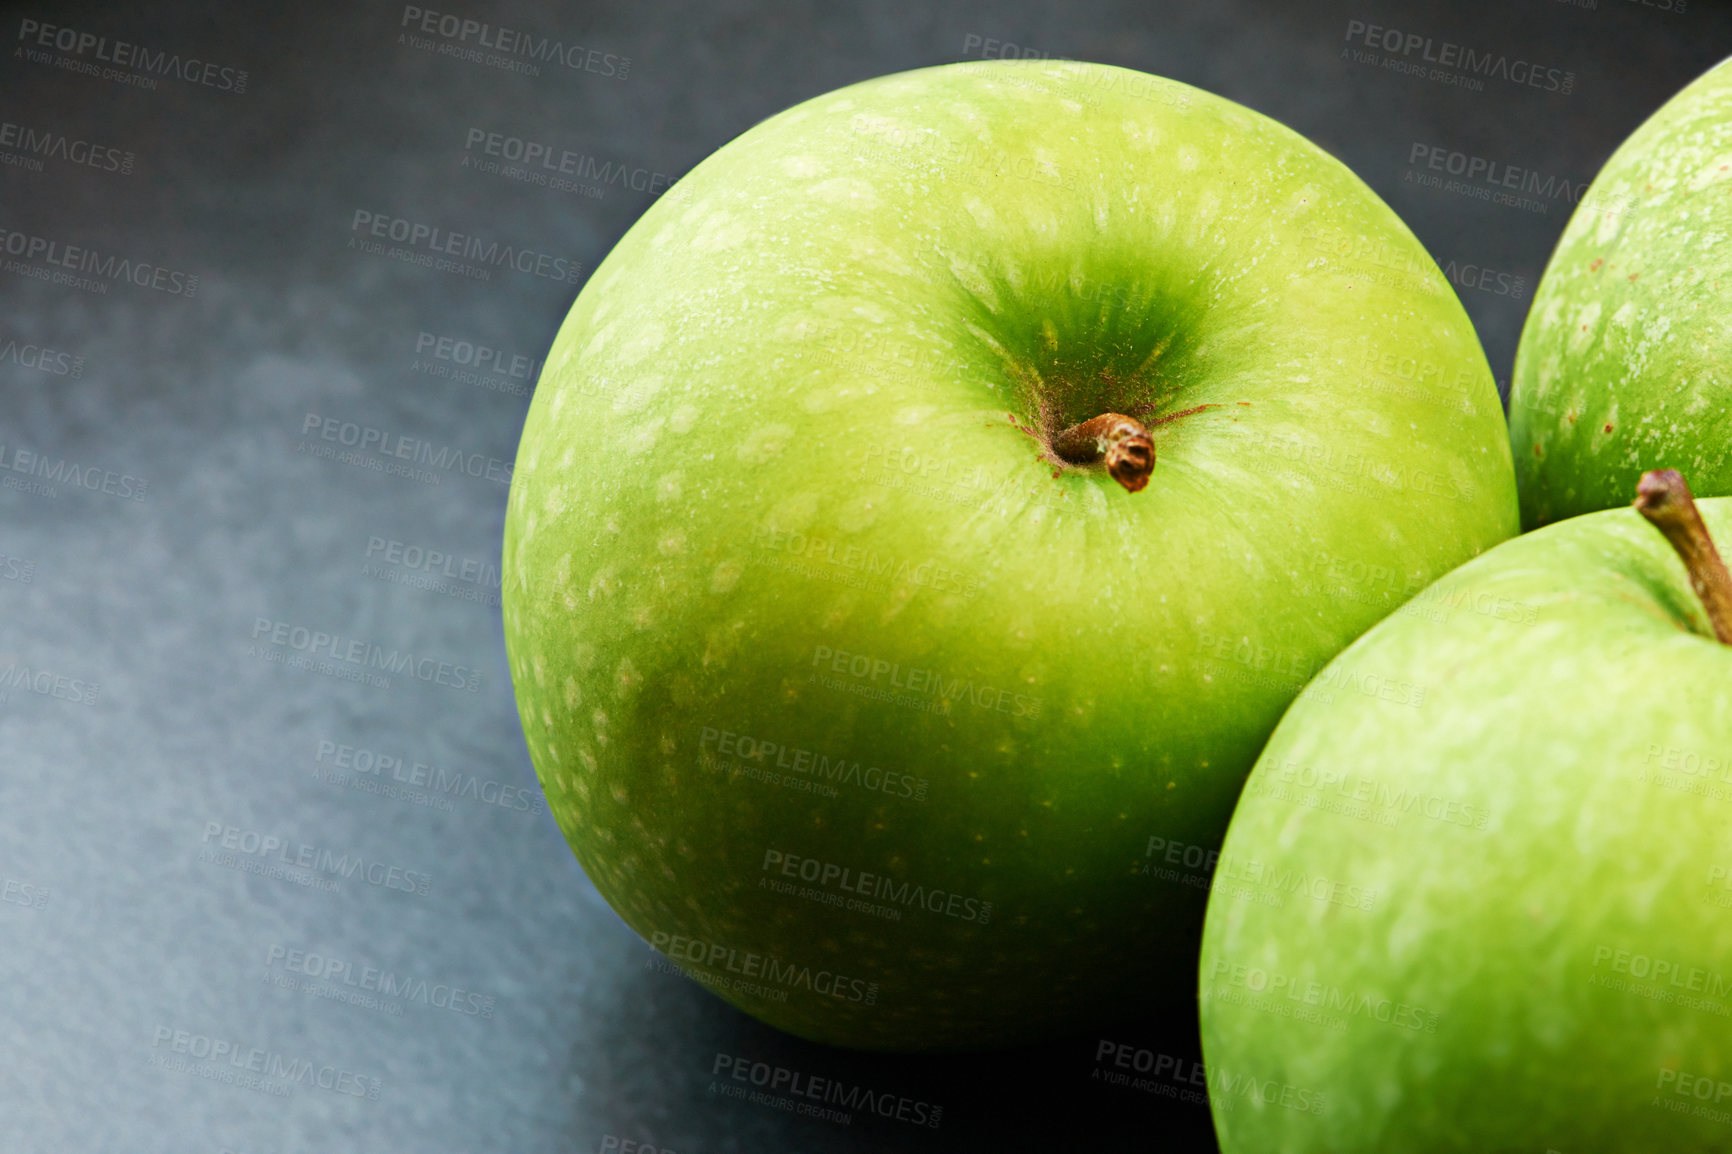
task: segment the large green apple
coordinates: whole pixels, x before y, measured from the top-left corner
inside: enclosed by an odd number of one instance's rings
[[[1339,1154],[1639,1151],[1685,1154],[1732,1149],[1732,648],[1720,643],[1669,542],[1629,508],[1586,515],[1516,538],[1450,574],[1350,646],[1285,715],[1251,775],[1228,832],[1209,905],[1199,976],[1203,1046],[1223,1154]],[[1335,667],[1369,666],[1425,689],[1421,706],[1343,691],[1331,684]],[[1710,532],[1732,542],[1732,498],[1700,502]]]
[[[1533,299],[1517,351],[1510,395],[1510,428],[1525,528],[1623,504],[1643,471],[1663,466],[1681,469],[1700,496],[1732,495],[1732,234],[1732,60],[1725,61],[1690,84],[1652,115],[1611,155],[1566,226]]]
[[[1122,69],[1074,63],[1000,62],[939,67],[867,81],[808,101],[753,128],[696,167],[625,235],[582,292],[552,347],[522,438],[505,524],[503,622],[526,739],[552,810],[597,889],[636,931],[732,1004],[795,1034],[845,1046],[908,1050],[987,1046],[1052,1035],[1190,997],[1210,854],[1257,752],[1288,703],[1321,665],[1414,590],[1516,531],[1514,485],[1501,409],[1476,336],[1447,283],[1402,222],[1341,164],[1276,122],[1194,88]],[[1152,478],[1059,448],[1158,451]],[[1107,434],[1059,435],[1106,416]]]

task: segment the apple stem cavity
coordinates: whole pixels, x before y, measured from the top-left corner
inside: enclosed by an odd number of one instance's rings
[[[1168,423],[1222,405],[1209,403],[1160,417],[1145,424],[1135,417],[1115,412],[1107,412],[1058,432],[1050,441],[1052,455],[1062,462],[1074,465],[1087,465],[1105,458],[1108,473],[1129,492],[1135,493],[1145,488],[1156,463],[1156,452],[1148,428]]]
[[[1089,464],[1104,457],[1109,474],[1129,492],[1134,493],[1144,488],[1154,467],[1156,457],[1153,441],[1146,426],[1135,418],[1119,413],[1108,412],[1063,430],[1053,438],[1052,449],[1056,456],[1070,464]]]
[[[1640,479],[1633,505],[1644,518],[1664,535],[1685,565],[1692,587],[1705,608],[1718,640],[1723,644],[1732,645],[1732,580],[1703,521],[1684,478],[1676,469],[1648,470]]]

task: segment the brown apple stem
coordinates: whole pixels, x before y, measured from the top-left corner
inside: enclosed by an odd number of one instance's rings
[[[1131,493],[1144,489],[1155,465],[1156,456],[1152,439],[1143,423],[1127,415],[1108,412],[1061,431],[1052,440],[1053,453],[1068,464],[1088,464],[1105,457],[1109,474]]]
[[[1685,564],[1692,587],[1705,608],[1718,640],[1732,646],[1732,580],[1704,524],[1687,485],[1678,470],[1665,469],[1646,472],[1640,479],[1633,506],[1663,534]]]

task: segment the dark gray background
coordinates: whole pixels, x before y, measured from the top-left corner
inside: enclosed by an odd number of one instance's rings
[[[1538,214],[1407,182],[1413,145],[1434,145],[1580,184],[1651,110],[1732,48],[1732,11],[1698,0],[1682,13],[1630,0],[1447,3],[1137,2],[533,4],[451,0],[444,11],[579,42],[632,60],[626,80],[549,66],[532,78],[399,45],[400,4],[271,6],[48,3],[1,9],[0,119],[133,153],[130,175],[57,160],[0,166],[0,228],[198,275],[195,296],[112,282],[105,294],[0,271],[0,466],[25,452],[147,481],[141,501],[59,484],[53,494],[0,488],[0,666],[101,685],[92,705],[13,686],[0,711],[0,1095],[0,1145],[15,1151],[598,1151],[614,1136],[685,1154],[774,1151],[1214,1149],[1205,1108],[1095,1081],[1095,1037],[1015,1053],[936,1060],[863,1057],[785,1039],[663,970],[590,888],[550,817],[458,800],[450,812],[320,781],[319,742],[344,743],[536,791],[511,694],[496,607],[366,576],[371,537],[496,564],[507,487],[453,474],[433,486],[299,453],[306,414],[317,413],[509,461],[528,400],[415,368],[417,334],[432,332],[539,358],[579,287],[504,271],[485,284],[349,248],[354,211],[381,212],[596,264],[652,199],[616,185],[595,200],[462,168],[468,130],[494,130],[674,177],[769,113],[858,78],[972,57],[986,39],[1178,77],[1274,116],[1335,152],[1403,215],[1440,263],[1485,267],[1507,279],[1459,290],[1504,389],[1528,297],[1570,209],[1565,198]],[[709,1075],[718,1052],[764,1060],[942,1105],[938,1131],[864,1115],[844,1127],[714,1095]],[[481,671],[476,694],[395,676],[389,688],[361,686],[248,655],[259,617],[400,647]],[[1390,26],[1573,71],[1568,96],[1492,80],[1476,93],[1343,58],[1349,20]],[[248,71],[244,95],[166,77],[149,91],[29,60],[15,50],[22,19],[40,20]],[[399,999],[401,1015],[269,986],[273,948],[305,950],[494,998],[491,1021]],[[431,876],[425,896],[349,879],[334,894],[200,860],[209,821]],[[164,1028],[379,1080],[376,1101],[300,1083],[287,1099],[198,1076],[228,1065],[171,1053]],[[1195,1023],[1129,1023],[1113,1039],[1194,1060]],[[78,376],[23,364],[23,347],[51,347]]]

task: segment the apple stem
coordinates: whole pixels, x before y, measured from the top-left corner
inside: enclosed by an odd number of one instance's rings
[[[1128,491],[1134,493],[1144,488],[1155,465],[1155,449],[1147,427],[1135,418],[1119,413],[1107,412],[1061,431],[1052,440],[1052,450],[1059,459],[1072,464],[1088,464],[1105,457],[1109,474]]]
[[[1732,579],[1708,532],[1684,478],[1677,470],[1648,470],[1640,479],[1633,505],[1644,518],[1664,535],[1685,565],[1692,587],[1705,608],[1718,640],[1732,646]]]

